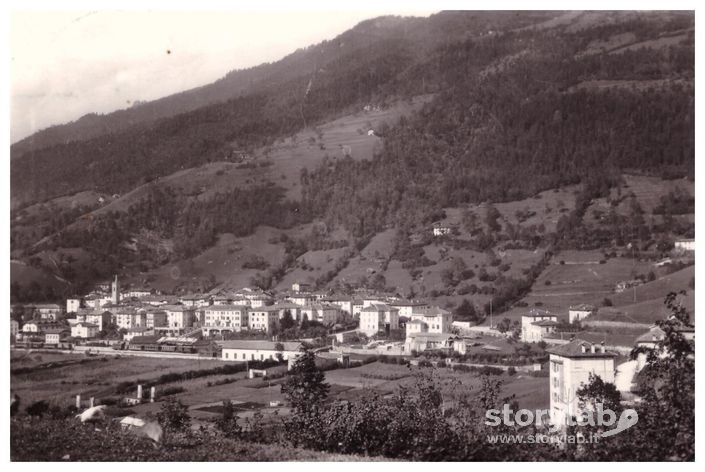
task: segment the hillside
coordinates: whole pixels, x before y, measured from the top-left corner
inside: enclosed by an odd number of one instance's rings
[[[195,289],[222,284],[284,288],[296,279],[348,292],[359,286],[430,299],[451,309],[467,297],[479,313],[511,311],[540,303],[558,310],[579,302],[599,303],[618,281],[650,271],[651,260],[669,253],[674,239],[694,236],[694,70],[693,17],[675,14],[621,14],[610,12],[463,13],[445,12],[426,19],[382,18],[366,22],[336,38],[256,70],[262,89],[239,89],[237,97],[130,127],[117,126],[108,133],[35,148],[12,160],[12,255],[23,262],[38,256],[44,270],[70,281],[72,291],[113,273],[172,289]],[[326,66],[303,75],[311,51],[323,51]],[[454,228],[451,236],[431,237],[432,224]],[[287,74],[268,73],[277,68],[287,69]],[[49,257],[65,262],[52,267]]]

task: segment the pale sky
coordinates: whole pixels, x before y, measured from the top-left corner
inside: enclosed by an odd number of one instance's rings
[[[11,16],[10,64],[11,70],[10,135],[12,143],[46,127],[75,120],[90,112],[105,113],[130,106],[132,102],[151,100],[215,81],[231,70],[249,67],[265,62],[273,62],[300,48],[333,38],[363,20],[385,14],[412,16],[428,16],[432,10],[382,8],[362,11],[281,11],[159,12],[133,11],[13,12]]]

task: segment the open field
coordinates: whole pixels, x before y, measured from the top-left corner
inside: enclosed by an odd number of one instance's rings
[[[205,369],[226,365],[220,361],[171,359],[95,357],[52,353],[25,353],[14,350],[11,363],[12,369],[35,368],[32,372],[11,375],[11,389],[20,396],[23,407],[41,399],[65,407],[73,404],[75,395],[80,394],[85,401],[92,396],[98,400],[117,397],[115,389],[119,383],[140,379],[148,381],[166,373]],[[244,372],[234,374],[209,376],[157,386],[157,392],[164,387],[182,387],[185,391],[174,396],[192,409],[191,413],[196,420],[204,420],[217,416],[217,407],[226,399],[242,405],[240,417],[252,416],[254,406],[262,409],[265,415],[286,414],[287,407],[268,408],[270,401],[284,401],[279,387],[285,379],[246,379]],[[366,388],[385,395],[390,394],[400,387],[413,385],[415,373],[430,369],[375,362],[360,367],[326,371],[326,380],[331,386],[331,398],[353,400],[363,394]],[[515,395],[521,406],[534,408],[548,405],[548,380],[519,374],[512,376],[503,374],[502,395]],[[457,382],[465,392],[476,390],[481,383],[477,372],[455,372],[445,368],[433,369],[433,375],[445,394],[452,394],[451,382]],[[139,415],[154,414],[159,410],[161,402],[145,403],[129,408]]]

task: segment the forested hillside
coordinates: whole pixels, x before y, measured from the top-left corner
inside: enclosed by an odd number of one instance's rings
[[[297,52],[279,62],[231,74],[208,91],[231,90],[236,97],[171,116],[176,108],[159,108],[160,119],[139,117],[140,125],[109,125],[110,133],[83,133],[73,141],[38,138],[34,149],[12,159],[13,255],[19,259],[80,247],[91,253],[90,273],[60,269],[59,273],[78,287],[111,273],[149,270],[196,256],[225,232],[244,238],[262,224],[285,230],[322,221],[327,231],[273,242],[286,248],[286,260],[262,273],[257,283],[270,288],[297,264],[306,251],[348,247],[319,279],[319,286],[329,283],[375,236],[392,227],[396,233],[392,253],[417,278],[418,266],[433,265],[413,237],[444,217],[444,208],[526,200],[553,188],[576,186],[575,205],[564,208],[555,222],[541,221],[528,226],[501,224],[489,205],[484,225],[468,224],[468,246],[478,251],[489,251],[500,241],[521,249],[596,248],[625,243],[624,228],[639,245],[674,234],[691,235],[693,225],[671,216],[692,210],[690,195],[676,189],[652,210],[659,218],[646,221],[634,197],[627,215],[612,211],[596,226],[591,204],[605,197],[616,208],[627,196],[611,196],[614,189],[624,188],[623,175],[628,173],[672,179],[694,177],[694,26],[692,14],[543,13],[492,13],[446,12],[424,19],[386,17],[367,21],[331,41]],[[160,183],[162,177],[213,161],[237,162],[241,155],[264,155],[271,144],[366,106],[383,107],[422,94],[434,94],[419,111],[373,129],[383,144],[371,159],[329,157],[296,175],[266,173],[272,162],[252,160],[236,166],[235,172],[261,173],[267,179],[234,180],[231,188],[201,197],[185,194]],[[87,214],[94,208],[80,207],[32,216],[30,222],[43,230],[15,232],[22,206],[84,191],[124,194],[141,185],[145,195],[120,211]],[[526,291],[543,267],[536,261],[525,272],[530,279],[506,285],[507,301]],[[278,179],[300,179],[302,200],[288,199]],[[338,227],[350,236],[340,243],[329,236]],[[532,217],[522,209],[519,221]]]

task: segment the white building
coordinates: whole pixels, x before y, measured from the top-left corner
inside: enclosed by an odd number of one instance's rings
[[[309,292],[312,288],[311,284],[305,283],[297,282],[292,284],[292,291],[297,293],[300,292]]]
[[[683,240],[679,240],[674,242],[674,248],[676,252],[695,252],[695,239],[685,239]]]
[[[404,350],[410,353],[413,351],[421,352],[429,350],[453,350],[463,354],[465,353],[465,342],[461,337],[448,333],[412,333],[407,335],[404,346]]]
[[[436,307],[429,307],[419,314],[415,312],[411,314],[409,323],[407,321],[407,334],[412,333],[451,333],[453,319],[452,315],[449,311]]]
[[[545,336],[555,331],[555,327],[558,325],[557,316],[548,314],[532,313],[521,317],[521,340],[524,342],[539,342],[543,340]]]
[[[93,324],[97,325],[99,331],[104,330],[111,321],[112,316],[111,312],[104,310],[100,310],[96,311],[92,310],[84,310],[82,309],[77,313],[76,318],[77,322]]]
[[[70,335],[70,331],[66,329],[62,328],[49,328],[44,331],[45,337],[45,344],[50,344],[54,345],[58,344],[66,339]]]
[[[202,330],[204,336],[208,336],[219,335],[225,333],[240,332],[243,328],[247,329],[249,325],[248,322],[248,307],[244,305],[212,305],[204,309],[204,316]]]
[[[309,321],[316,321],[324,325],[334,325],[338,320],[340,312],[339,308],[337,306],[318,304],[310,304],[308,305],[302,306],[300,311],[302,320],[305,314]]]
[[[351,298],[347,297],[329,297],[322,300],[321,301],[328,304],[337,306],[341,311],[351,315],[353,314],[353,302]]]
[[[168,328],[184,330],[192,327],[194,318],[194,309],[190,307],[186,307],[182,305],[171,305],[163,307],[163,309],[167,315],[167,326]]]
[[[58,316],[61,312],[61,307],[57,304],[39,304],[33,306],[34,311],[39,314],[39,319],[45,320],[56,321]]]
[[[151,309],[146,312],[145,317],[145,327],[149,329],[159,327],[167,327],[167,313],[162,310],[155,310]]]
[[[113,316],[114,324],[117,325],[119,329],[131,329],[137,327],[146,327],[146,312],[142,311],[119,309],[121,310],[115,312]]]
[[[551,348],[546,351],[550,354],[549,368],[550,372],[550,422],[555,425],[566,425],[566,418],[576,417],[580,415],[577,392],[581,388],[588,384],[590,374],[598,376],[605,382],[614,384],[615,378],[614,354],[605,350],[604,345],[598,345],[582,340],[576,339],[564,345]]]
[[[450,234],[451,232],[451,227],[449,226],[438,223],[437,223],[433,225],[433,229],[432,230],[433,236],[437,237]]]
[[[79,338],[88,339],[97,337],[99,330],[97,324],[85,323],[79,322],[71,327],[71,336],[75,338]]]
[[[399,310],[388,305],[384,304],[372,304],[360,310],[360,321],[358,330],[366,335],[371,336],[381,333],[389,333],[390,331],[399,329]]]
[[[314,294],[309,293],[305,293],[297,293],[289,296],[288,299],[289,302],[300,306],[308,305],[315,302],[316,298]]]
[[[247,316],[249,330],[263,331],[268,333],[272,333],[278,325],[279,317],[279,309],[273,306],[267,307],[262,306],[258,308],[249,308]]]
[[[595,307],[593,305],[585,304],[581,304],[576,306],[571,306],[569,309],[569,323],[582,320],[589,316],[595,311]]]
[[[77,313],[79,309],[80,307],[81,309],[81,299],[79,298],[70,298],[66,300],[66,312],[69,313]]]
[[[134,327],[127,330],[127,333],[124,333],[123,340],[130,342],[133,338],[140,336],[150,336],[155,334],[155,330],[145,327]]]
[[[125,292],[125,296],[129,298],[137,298],[139,299],[151,295],[151,290],[147,288],[142,288],[137,287],[129,289]]]
[[[414,314],[422,314],[428,311],[431,307],[426,303],[422,302],[410,301],[398,301],[387,303],[391,306],[399,310],[399,316],[409,318]]]
[[[222,347],[222,360],[229,361],[237,361],[272,360],[276,360],[279,353],[285,361],[300,355],[302,344],[298,342],[282,342],[278,343],[270,341],[250,340],[235,340],[231,341],[221,341],[217,343]],[[283,349],[277,350],[278,345]]]

